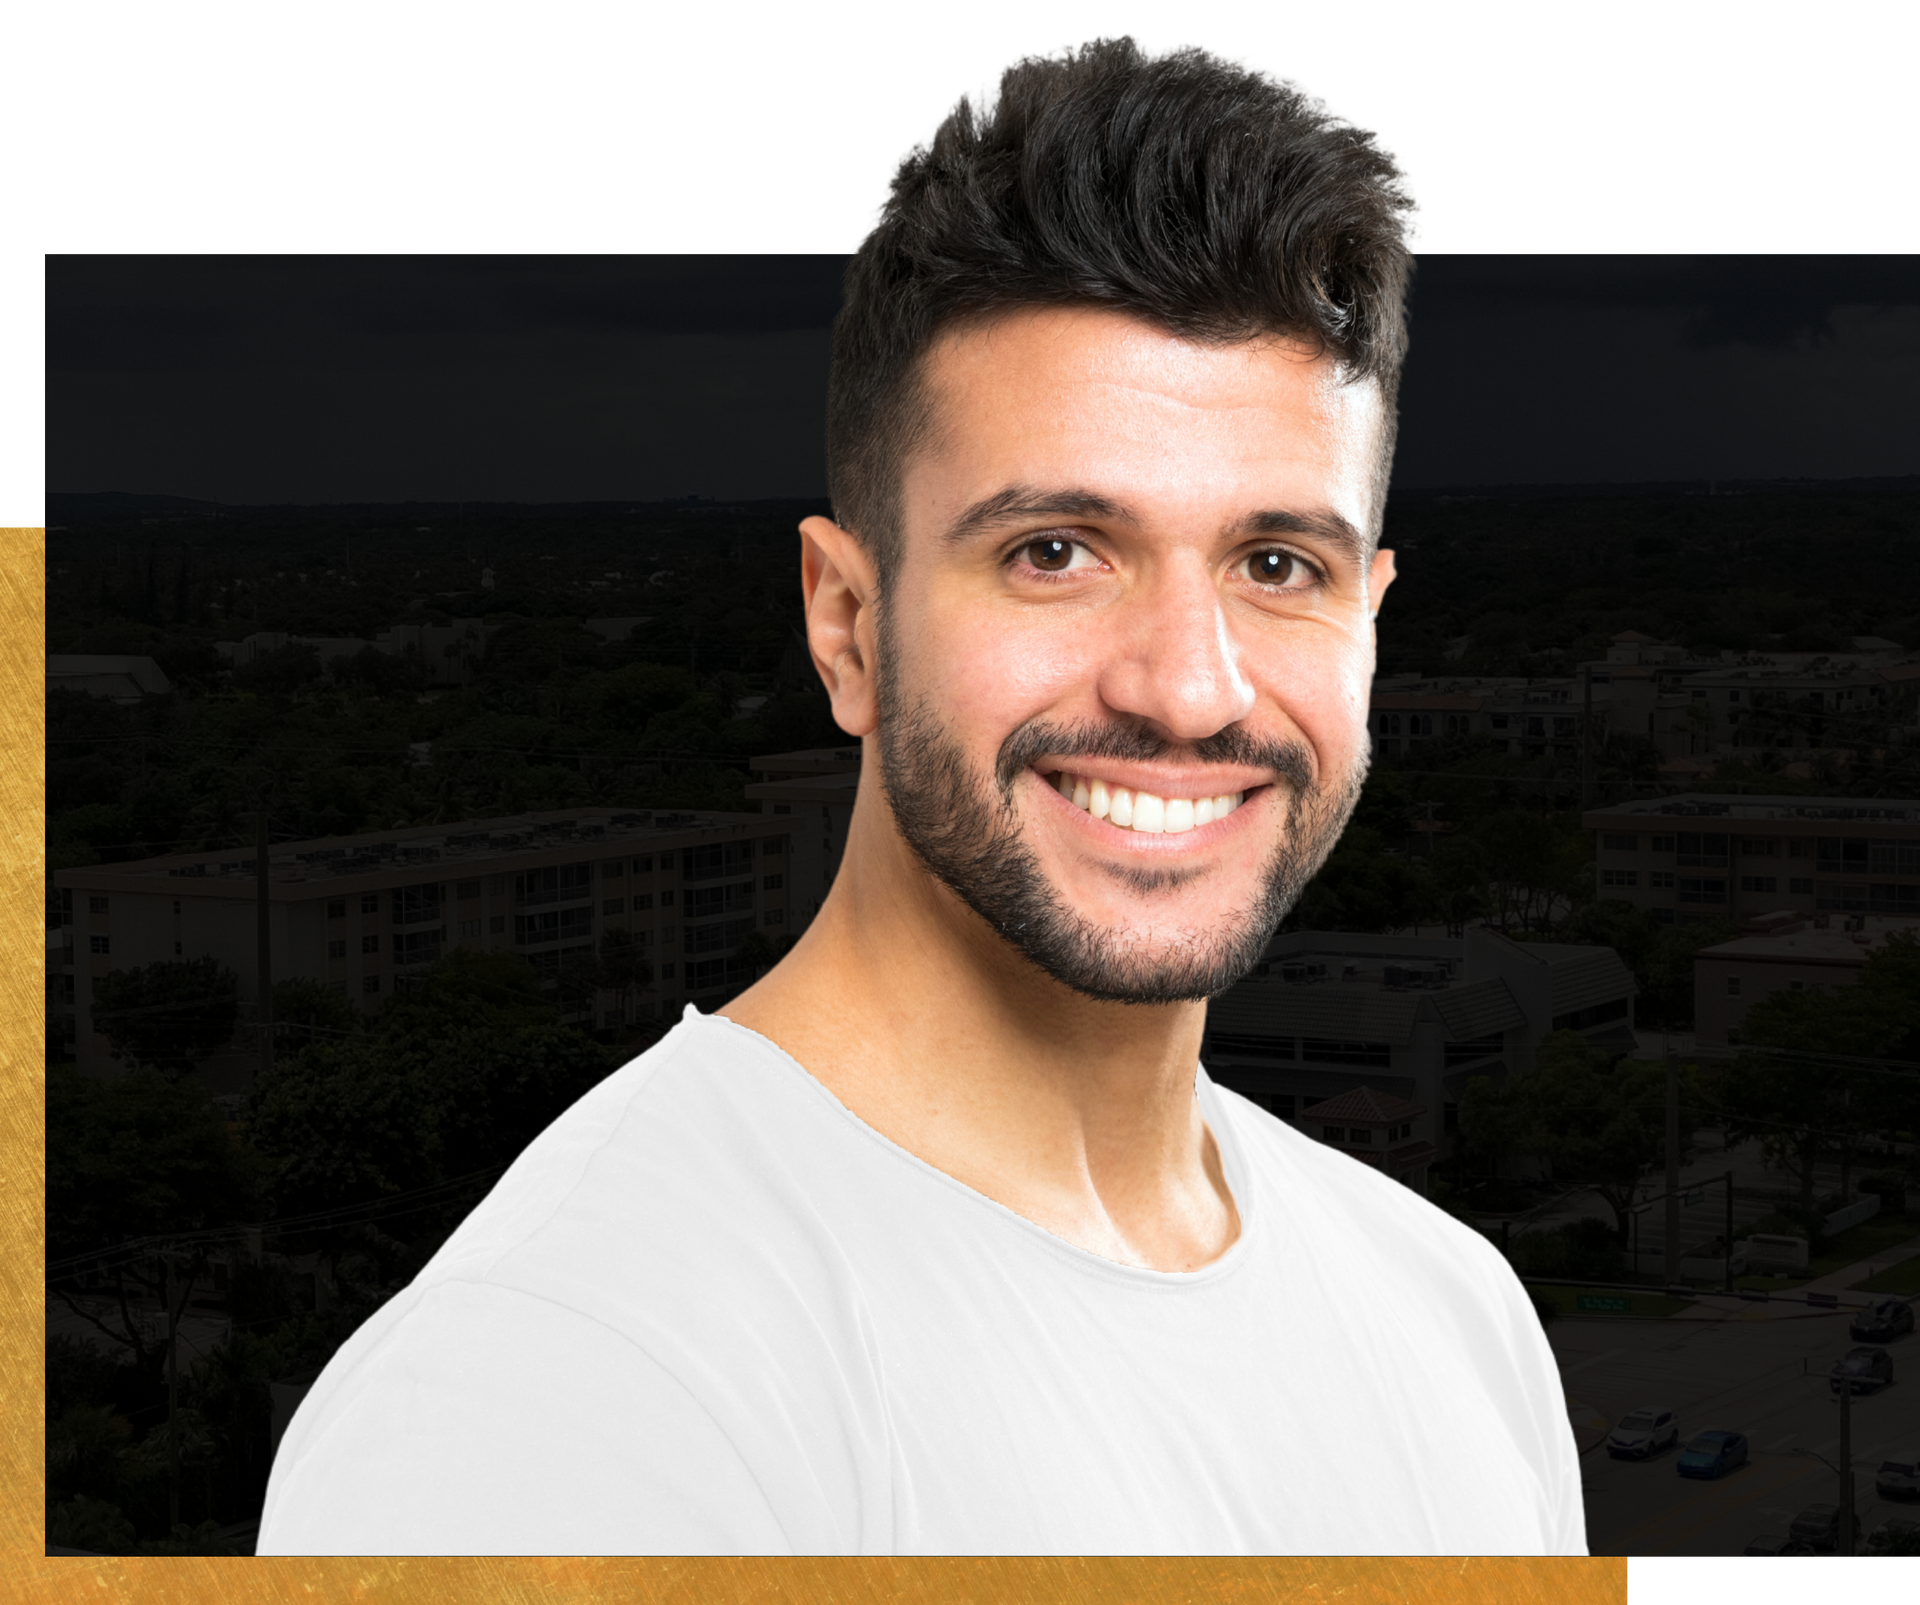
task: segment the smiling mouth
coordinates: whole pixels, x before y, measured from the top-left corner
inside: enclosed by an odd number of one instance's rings
[[[1226,817],[1243,803],[1249,793],[1242,791],[1200,798],[1166,797],[1058,770],[1044,778],[1079,809],[1118,828],[1149,834],[1181,834]]]

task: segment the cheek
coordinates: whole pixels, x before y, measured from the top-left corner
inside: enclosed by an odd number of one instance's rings
[[[1342,752],[1362,741],[1371,694],[1371,666],[1366,653],[1345,642],[1336,643],[1325,635],[1306,635],[1299,639],[1267,644],[1264,650],[1249,653],[1243,664],[1263,704],[1278,707],[1316,749]]]

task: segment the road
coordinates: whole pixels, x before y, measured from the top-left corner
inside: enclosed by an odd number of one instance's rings
[[[1561,1319],[1548,1329],[1572,1411],[1597,1411],[1611,1422],[1643,1404],[1671,1407],[1679,1414],[1682,1444],[1696,1431],[1718,1427],[1746,1433],[1754,1450],[1750,1464],[1713,1483],[1679,1478],[1672,1449],[1643,1462],[1614,1460],[1598,1445],[1582,1455],[1590,1551],[1610,1555],[1737,1555],[1762,1532],[1782,1531],[1802,1506],[1838,1498],[1838,1474],[1815,1455],[1838,1464],[1839,1405],[1825,1378],[1830,1363],[1852,1345],[1845,1312],[1786,1319]],[[1920,1519],[1920,1504],[1883,1501],[1874,1493],[1873,1474],[1888,1449],[1920,1447],[1920,1339],[1911,1335],[1886,1345],[1894,1360],[1894,1384],[1853,1398],[1851,1431],[1856,1507],[1865,1533],[1890,1516]]]

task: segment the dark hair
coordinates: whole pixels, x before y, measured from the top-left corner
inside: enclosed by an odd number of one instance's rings
[[[920,381],[922,359],[938,334],[956,323],[1027,305],[1086,305],[1126,311],[1186,338],[1221,343],[1275,333],[1310,339],[1339,360],[1348,377],[1378,383],[1387,406],[1379,491],[1391,459],[1395,397],[1406,344],[1404,298],[1411,267],[1400,215],[1410,208],[1394,164],[1368,134],[1336,120],[1298,90],[1190,48],[1153,60],[1127,39],[1093,41],[1059,59],[1027,59],[1005,71],[995,105],[980,114],[963,98],[932,139],[902,162],[880,222],[849,264],[834,329],[827,429],[828,479],[836,520],[867,544],[885,582],[898,558],[901,467],[932,426],[931,401]]]

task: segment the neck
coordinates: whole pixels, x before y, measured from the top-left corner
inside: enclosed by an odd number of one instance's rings
[[[1139,1005],[1100,1002],[1073,992],[1032,965],[928,873],[896,833],[872,764],[863,773],[843,865],[822,908],[789,957],[720,1012],[782,1047],[866,1123],[917,1156],[1076,1245],[1112,1259],[1162,1270],[1193,1268],[1218,1256],[1238,1235],[1238,1218],[1192,1089],[1206,1004]]]

